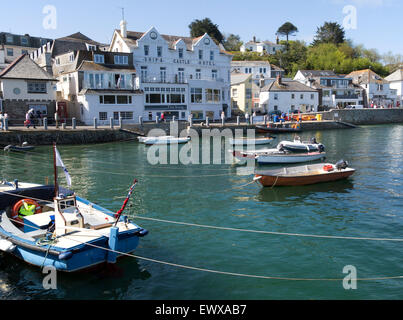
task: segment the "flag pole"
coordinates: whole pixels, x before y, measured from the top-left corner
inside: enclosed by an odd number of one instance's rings
[[[55,193],[55,198],[59,197],[58,196],[59,191],[58,184],[57,166],[56,163],[56,144],[54,141],[53,145],[54,161],[54,175]]]

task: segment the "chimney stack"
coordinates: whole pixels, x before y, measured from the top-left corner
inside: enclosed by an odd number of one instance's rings
[[[121,36],[124,38],[127,38],[127,22],[124,20],[123,19],[120,23]]]
[[[278,73],[276,79],[277,84],[280,86],[282,85],[282,78],[281,73]]]
[[[279,43],[279,37],[277,33],[276,42],[277,46]]]
[[[256,43],[256,36],[253,36],[253,42]]]

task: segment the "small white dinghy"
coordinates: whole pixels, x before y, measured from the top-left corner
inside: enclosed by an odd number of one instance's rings
[[[183,144],[188,142],[192,139],[189,137],[183,137],[165,136],[162,136],[158,137],[140,137],[138,138],[139,142],[144,144],[147,145],[157,145],[176,144]]]
[[[296,137],[293,142],[289,141],[281,141],[278,146],[279,151],[280,150],[284,150],[296,153],[322,152],[326,150],[323,144],[317,142],[315,138],[314,138],[309,142],[304,142],[298,137]]]
[[[276,139],[272,137],[267,137],[265,138],[258,138],[254,139],[246,138],[230,138],[229,141],[230,145],[236,145],[240,146],[247,145],[265,145],[270,144]]]

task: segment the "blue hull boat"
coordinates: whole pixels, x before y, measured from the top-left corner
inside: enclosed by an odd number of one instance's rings
[[[0,250],[11,254],[32,265],[40,267],[51,266],[59,271],[74,272],[84,270],[105,263],[115,263],[117,258],[135,250],[141,237],[147,235],[148,231],[133,223],[127,218],[112,212],[77,196],[70,189],[58,188],[58,196],[55,197],[55,186],[36,185],[25,183],[18,183],[0,182]],[[24,212],[27,208],[33,210],[33,214],[24,216]]]

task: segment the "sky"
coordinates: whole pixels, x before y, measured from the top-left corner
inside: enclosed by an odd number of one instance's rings
[[[69,35],[79,31],[91,38],[102,43],[109,43],[114,29],[118,28],[122,15],[121,7],[125,8],[125,19],[128,23],[128,30],[145,32],[153,26],[161,33],[182,36],[189,36],[189,24],[196,19],[210,18],[219,28],[223,34],[238,34],[243,42],[248,42],[255,35],[257,39],[275,41],[275,33],[282,24],[289,21],[299,28],[299,32],[290,39],[303,40],[308,43],[312,41],[318,27],[327,21],[337,22],[346,27],[346,38],[351,39],[354,44],[362,44],[367,48],[375,48],[382,54],[390,51],[396,54],[403,54],[403,41],[401,41],[401,13],[403,2],[399,0],[309,0],[305,1],[291,0],[255,0],[251,1],[227,0],[117,0],[111,1],[95,0],[40,0],[32,1],[15,0],[11,1],[2,1],[0,8],[0,31],[50,38],[57,38]],[[48,5],[56,10],[54,15],[50,15],[52,11],[48,11]]]

